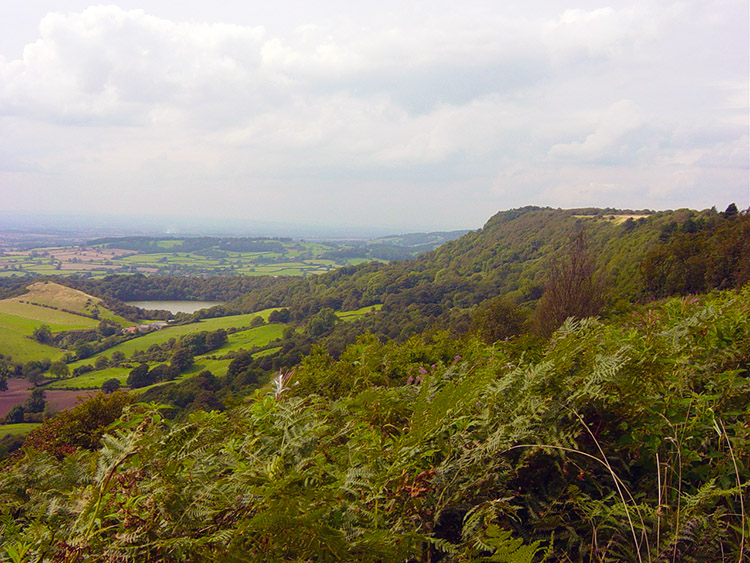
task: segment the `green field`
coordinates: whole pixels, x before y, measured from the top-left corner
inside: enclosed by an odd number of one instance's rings
[[[41,344],[32,339],[28,338],[24,335],[4,328],[0,328],[0,354],[11,357],[14,361],[23,363],[46,358],[55,361],[61,358],[66,353],[62,350]]]
[[[21,303],[6,301],[0,301],[0,354],[10,356],[15,362],[26,362],[37,359],[48,358],[54,361],[62,357],[65,351],[41,344],[30,338],[36,328],[46,323],[53,332],[78,328],[86,328],[98,324],[91,319],[54,310]]]
[[[58,310],[17,301],[3,300],[0,304],[0,327],[8,323],[14,323],[18,326],[30,327],[29,334],[37,327],[43,324],[48,324],[53,332],[74,329],[92,328],[100,324],[98,320]],[[17,322],[10,317],[16,317]]]
[[[263,346],[282,336],[284,325],[278,324],[270,324],[235,333],[229,335],[227,344],[221,348],[195,358],[195,363],[188,371],[180,376],[178,380],[191,377],[207,369],[217,376],[225,375],[231,359],[213,359],[214,357],[242,349],[248,350],[256,346]],[[132,367],[109,367],[102,370],[86,373],[74,378],[59,380],[48,385],[47,389],[99,389],[104,381],[113,378],[117,379],[124,385]],[[114,347],[99,354],[109,357],[116,349],[130,356],[134,350],[147,350],[152,344],[165,342],[174,337],[174,329],[193,327],[193,330],[182,332],[185,334],[199,330],[216,330],[221,327],[210,329],[198,328],[201,323],[165,329],[138,338]],[[69,364],[71,370],[83,364],[93,365],[95,356]],[[278,348],[272,350],[259,352],[258,357],[274,353]],[[225,317],[221,319],[212,319],[209,321],[219,321],[233,318]],[[155,362],[148,364],[152,367],[162,362]],[[247,319],[256,315],[242,315]],[[157,341],[156,336],[162,337]]]
[[[95,306],[102,317],[111,317],[118,321],[128,324],[125,320],[112,314],[92,298],[80,292],[52,283],[46,284],[34,283],[28,293],[15,298],[0,301],[0,354],[12,357],[15,362],[25,362],[47,358],[54,361],[62,357],[65,351],[41,344],[30,338],[36,328],[44,324],[48,325],[52,332],[58,332],[79,329],[89,329],[98,326],[99,321],[85,316],[70,313],[60,310],[62,308],[85,311],[87,307]],[[25,302],[29,301],[49,305],[44,307]]]
[[[236,351],[240,349],[247,350],[256,346],[263,346],[276,339],[281,338],[285,325],[279,324],[271,324],[244,331],[228,335],[228,343],[223,347],[218,350],[211,352],[211,355],[224,354],[230,351]]]
[[[346,322],[355,320],[370,312],[379,310],[382,306],[382,304],[375,304],[377,305],[367,306],[353,311],[337,312],[336,314],[339,319]]]
[[[114,378],[119,380],[122,386],[124,386],[131,368],[123,367],[109,367],[99,371],[90,372],[71,379],[65,379],[48,384],[45,388],[48,389],[99,389],[104,381]]]
[[[243,238],[234,239],[240,245],[232,247],[230,239],[208,237],[198,241],[182,238],[152,238],[136,241],[131,237],[93,241],[88,245],[38,247],[33,249],[4,254],[0,276],[21,276],[30,274],[55,275],[69,275],[82,274],[86,276],[101,277],[113,273],[140,273],[167,275],[241,275],[256,276],[265,275],[278,276],[282,275],[299,276],[319,274],[338,267],[379,260],[377,251],[370,253],[370,242],[375,249],[390,246],[402,253],[417,253],[402,235],[369,241],[315,241],[276,239],[256,239],[255,243],[268,246],[242,251]],[[451,239],[436,233],[432,240],[432,246],[420,250],[429,250]]]
[[[18,423],[14,424],[8,424],[0,425],[0,438],[1,438],[7,435],[24,435],[28,433],[39,425],[39,423]]]

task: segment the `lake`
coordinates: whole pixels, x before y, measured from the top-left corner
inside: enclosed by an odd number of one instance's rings
[[[221,302],[209,301],[131,301],[125,303],[129,305],[144,309],[157,310],[167,310],[173,313],[193,313],[199,310],[221,304]]]

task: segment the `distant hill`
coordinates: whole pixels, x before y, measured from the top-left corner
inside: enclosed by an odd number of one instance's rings
[[[258,288],[227,304],[226,308],[244,311],[272,307],[288,307],[293,319],[303,319],[326,307],[336,310],[348,310],[376,304],[383,304],[379,312],[358,321],[357,327],[347,327],[348,340],[356,330],[371,331],[384,337],[402,339],[418,333],[430,326],[468,328],[477,306],[500,295],[528,313],[544,292],[551,264],[565,253],[575,232],[585,232],[600,277],[606,286],[605,310],[617,310],[618,303],[650,298],[654,279],[644,279],[643,263],[655,252],[675,252],[679,255],[662,264],[673,269],[668,275],[675,280],[695,275],[684,268],[685,260],[702,264],[704,284],[697,288],[738,286],[742,280],[711,280],[710,267],[717,266],[721,256],[734,256],[745,265],[750,258],[750,248],[742,246],[750,219],[747,214],[728,217],[714,210],[699,211],[687,210],[648,212],[590,209],[567,210],[535,207],[527,207],[496,213],[481,229],[464,235],[414,259],[390,264],[369,263],[302,280],[278,280],[264,288]],[[672,290],[661,291],[659,295],[680,293],[685,285],[674,282]],[[724,270],[750,270],[724,264]],[[734,247],[721,245],[732,239]]]

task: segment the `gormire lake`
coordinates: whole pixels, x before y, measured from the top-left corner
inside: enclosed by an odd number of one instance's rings
[[[221,304],[221,302],[209,301],[128,301],[126,304],[144,309],[157,310],[167,310],[173,313],[193,313],[199,310]]]

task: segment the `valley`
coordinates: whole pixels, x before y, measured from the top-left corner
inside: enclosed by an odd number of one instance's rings
[[[498,213],[480,228],[407,260],[347,262],[315,275],[210,275],[171,270],[63,274],[4,277],[0,284],[0,355],[0,458],[0,539],[7,554],[20,545],[62,556],[84,543],[95,558],[178,561],[242,558],[248,553],[282,561],[314,560],[330,549],[330,561],[481,561],[507,554],[523,561],[599,559],[656,561],[657,553],[742,557],[745,549],[746,493],[750,460],[748,425],[750,334],[750,214],[728,210],[651,212],[527,207]],[[139,260],[185,258],[184,248],[208,243],[186,239],[137,239]],[[209,248],[223,252],[259,241],[221,239]],[[208,307],[171,312],[166,301],[200,301]],[[97,249],[135,247],[136,242],[99,240]]]

